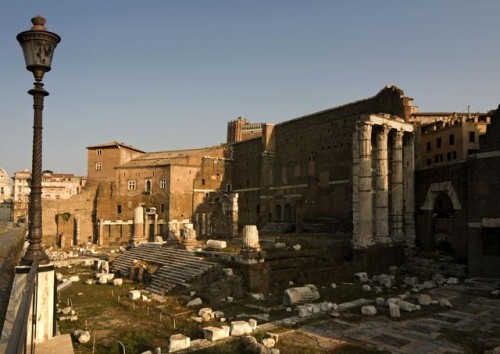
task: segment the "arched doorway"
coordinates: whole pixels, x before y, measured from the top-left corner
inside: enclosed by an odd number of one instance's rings
[[[454,254],[453,239],[454,215],[453,203],[447,192],[441,191],[436,195],[432,211],[432,228],[434,244],[437,250],[446,254]]]

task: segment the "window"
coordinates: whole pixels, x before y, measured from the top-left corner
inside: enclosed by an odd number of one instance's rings
[[[160,189],[166,189],[167,182],[166,179],[161,179],[160,182]]]
[[[447,153],[447,157],[448,161],[450,161],[455,160],[457,155],[456,156],[456,151],[452,151]]]
[[[429,142],[431,141],[427,142],[426,147],[426,151],[431,151],[431,142]]]
[[[450,134],[449,137],[449,145],[454,145],[454,134]]]
[[[313,154],[309,155],[309,162],[315,162],[315,156],[316,155]]]
[[[145,192],[147,193],[151,193],[152,185],[152,184],[150,179],[146,179],[145,182]]]
[[[250,181],[248,180],[246,180],[246,186],[249,187],[250,185]]]
[[[437,154],[439,155],[435,155],[435,163],[439,163],[443,162],[443,155],[441,154]]]
[[[97,172],[98,171],[102,170],[102,163],[100,162],[96,162],[95,168]]]
[[[427,165],[431,165],[432,163],[432,159],[428,158],[430,159],[427,159]]]
[[[476,141],[476,135],[474,131],[470,131],[472,132],[469,132],[469,142],[473,143],[474,142]]]
[[[103,155],[102,154],[102,150],[101,149],[97,149],[96,151],[96,155],[99,156]]]
[[[205,185],[205,179],[201,179],[203,180],[201,181],[202,185]]]
[[[232,185],[231,184],[227,184],[226,188],[227,192],[231,192],[232,189]]]
[[[129,180],[128,183],[128,190],[131,191],[136,190],[136,181],[134,180]]]
[[[256,207],[256,213],[259,214],[260,212],[260,204],[257,204]]]
[[[165,204],[161,204],[160,207],[160,209],[162,213],[165,212]]]
[[[122,207],[119,203],[117,206],[117,213],[120,214],[121,214],[122,210]]]
[[[436,142],[437,148],[441,148],[442,142],[440,137],[438,137]]]

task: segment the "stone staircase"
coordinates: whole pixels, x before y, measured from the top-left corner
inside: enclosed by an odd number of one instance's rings
[[[409,272],[427,273],[431,275],[438,273],[447,276],[462,278],[467,277],[467,265],[459,264],[447,261],[438,261],[431,259],[420,257],[411,257],[406,259],[405,263],[402,265],[402,269]]]
[[[262,234],[282,234],[291,232],[293,227],[292,223],[284,222],[269,222],[264,225],[264,227],[258,231]]]
[[[166,247],[162,244],[154,243],[145,243],[131,249],[120,255],[111,262],[111,271],[118,271],[128,276],[131,267],[136,259],[159,267],[151,276],[151,282],[147,285],[147,290],[160,295],[171,292],[175,287],[189,287],[190,283],[197,280],[204,274],[214,268],[218,264],[208,262],[186,250],[170,248]]]

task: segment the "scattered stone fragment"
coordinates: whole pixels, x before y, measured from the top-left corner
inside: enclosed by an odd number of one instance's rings
[[[136,300],[140,298],[141,296],[141,292],[138,290],[130,290],[128,294],[128,298],[132,300]]]
[[[400,313],[400,307],[395,303],[391,302],[389,303],[389,307],[390,317],[393,318],[397,318],[401,316]]]
[[[262,344],[268,348],[272,348],[274,347],[276,343],[275,339],[271,338],[265,338],[262,340]]]
[[[177,334],[170,336],[170,341],[168,351],[169,353],[189,348],[190,346],[190,337],[188,337],[182,334]]]
[[[376,286],[375,288],[374,286],[374,292],[377,294],[384,292],[383,291],[381,287]]]
[[[375,300],[376,304],[380,306],[384,306],[386,303],[384,298],[382,297],[377,297]]]
[[[289,305],[305,303],[314,301],[319,299],[320,295],[315,285],[311,284],[307,284],[302,287],[297,287],[286,289],[284,293],[283,301],[285,305]]]
[[[190,307],[202,305],[202,301],[201,298],[198,297],[190,301],[185,305],[188,307]]]
[[[338,312],[343,311],[354,308],[372,304],[374,303],[374,300],[361,298],[362,299],[359,299],[343,303],[338,305],[337,310]]]
[[[364,315],[373,315],[377,314],[377,310],[376,310],[375,306],[371,305],[366,305],[368,306],[362,306],[361,309],[361,313]]]
[[[98,282],[100,284],[107,284],[108,280],[106,277],[99,277]]]
[[[210,308],[202,308],[198,311],[198,315],[201,316],[205,315],[203,314],[208,314],[210,316],[213,312],[214,311]]]
[[[337,287],[336,283],[331,283],[330,287],[333,289],[337,288]]]
[[[422,284],[425,289],[431,289],[436,287],[436,283],[433,281],[424,281],[424,283]]]
[[[397,304],[401,310],[409,312],[417,311],[421,309],[420,306],[409,302],[407,301],[401,300],[397,302]]]
[[[94,284],[94,280],[90,279],[86,279],[84,282],[85,284],[90,285]]]
[[[490,292],[491,295],[495,295],[496,296],[500,295],[500,290],[494,290]]]
[[[417,284],[418,282],[418,278],[416,277],[405,277],[404,280],[404,284],[411,286],[413,286]]]
[[[439,305],[442,307],[451,308],[453,308],[453,306],[449,300],[445,298],[442,298],[437,301],[439,301]]]
[[[454,277],[450,277],[450,279],[449,277],[446,283],[449,285],[458,285],[459,283],[459,282],[458,278]]]
[[[362,290],[366,292],[370,292],[372,289],[370,285],[366,284],[365,283],[362,287]]]
[[[386,304],[388,307],[391,303],[396,304],[398,303],[399,299],[395,298],[389,298],[386,300]]]
[[[432,300],[431,296],[430,296],[426,294],[420,294],[418,297],[418,303],[421,305],[425,306],[429,306],[431,304]]]
[[[77,341],[81,344],[83,344],[89,342],[90,338],[91,338],[90,333],[89,331],[77,330],[75,330],[73,334],[74,337],[76,341]]]
[[[80,281],[80,277],[77,275],[72,275],[74,276],[70,276],[69,280],[72,282],[78,282]]]
[[[354,274],[354,279],[355,281],[360,283],[364,283],[368,282],[368,276],[366,272],[359,272]]]
[[[232,276],[234,275],[233,270],[232,268],[224,268],[223,270],[226,276]]]
[[[64,315],[67,315],[71,313],[72,309],[72,308],[68,306],[68,307],[63,308],[61,311]]]
[[[252,329],[253,330],[255,330],[257,327],[257,321],[254,319],[250,319],[249,318],[248,323]]]
[[[258,300],[265,300],[265,298],[263,294],[261,293],[251,293],[250,295],[253,299]]]
[[[292,248],[296,251],[300,251],[302,246],[299,244],[295,244]]]
[[[228,303],[232,303],[234,300],[234,298],[230,296],[226,297],[227,304]]]
[[[299,305],[301,306],[297,306],[298,314],[299,317],[303,318],[309,316],[311,313],[309,307],[305,305]]]
[[[329,302],[323,302],[319,304],[321,311],[328,311],[332,309],[333,307],[333,303]]]
[[[116,286],[121,286],[123,283],[123,279],[119,278],[117,278],[113,280],[113,285]]]
[[[232,336],[241,336],[246,334],[250,334],[252,332],[252,328],[248,322],[244,321],[233,321],[232,323],[231,321],[230,334]]]
[[[330,315],[335,318],[336,318],[340,317],[340,313],[334,310],[334,311],[331,312]]]

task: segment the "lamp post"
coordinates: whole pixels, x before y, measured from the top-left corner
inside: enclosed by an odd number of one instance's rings
[[[57,34],[47,31],[45,26],[46,20],[40,16],[35,16],[31,21],[33,25],[30,30],[19,33],[16,37],[22,47],[27,70],[32,72],[35,79],[34,88],[27,92],[33,96],[34,119],[33,132],[32,173],[30,187],[31,191],[30,195],[29,216],[29,246],[24,256],[21,261],[25,265],[31,265],[33,261],[37,259],[42,263],[48,263],[48,258],[41,246],[42,236],[42,205],[41,200],[42,188],[41,184],[42,178],[42,137],[43,121],[42,117],[44,97],[50,95],[43,87],[42,79],[45,73],[51,70],[52,57],[55,49],[61,38]]]

